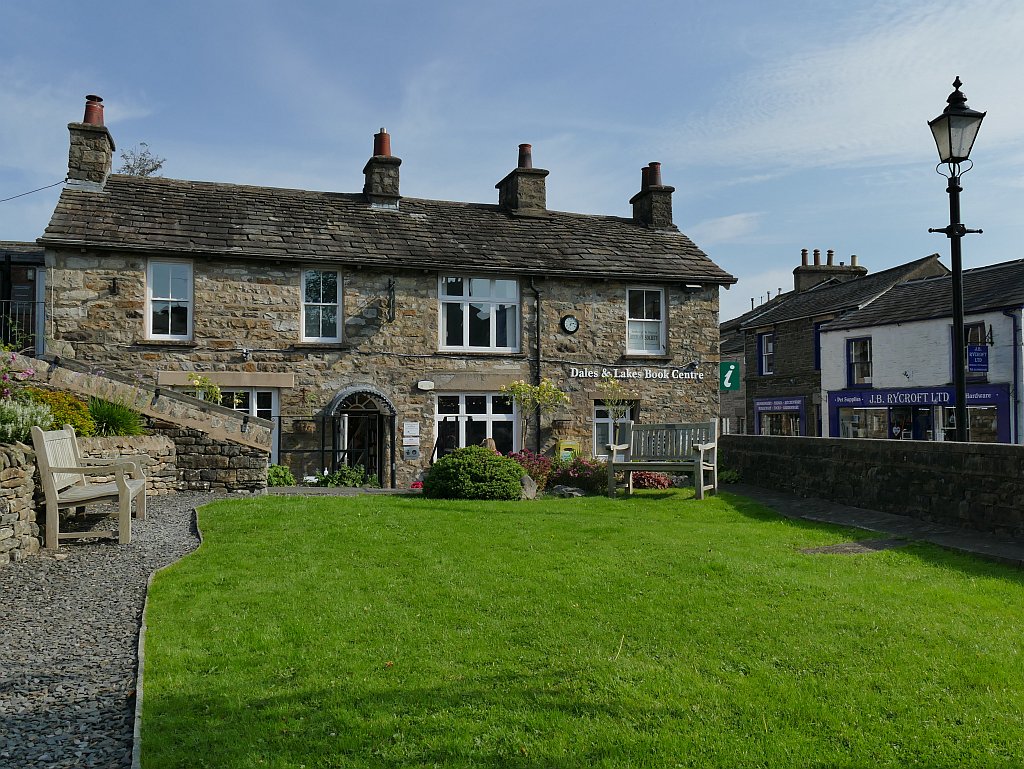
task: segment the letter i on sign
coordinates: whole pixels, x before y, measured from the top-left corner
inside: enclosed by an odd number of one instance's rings
[[[720,371],[719,384],[720,382],[720,391],[724,391],[739,390],[741,385],[741,374],[739,362],[722,361],[719,365]]]

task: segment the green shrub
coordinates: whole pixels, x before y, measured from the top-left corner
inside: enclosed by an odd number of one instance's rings
[[[46,405],[27,401],[20,401],[7,398],[0,400],[0,443],[12,443],[19,441],[26,443],[30,442],[31,428],[36,425],[45,430],[50,428],[53,422],[53,418],[50,409]]]
[[[324,472],[315,476],[313,482],[308,485],[323,487],[346,487],[351,488],[365,486],[379,486],[379,481],[376,474],[367,474],[365,468],[360,464],[352,466],[343,465],[331,473]]]
[[[741,482],[742,478],[740,472],[734,469],[720,469],[718,475],[719,484],[732,484]]]
[[[277,465],[270,465],[268,468],[267,478],[268,486],[274,487],[296,486],[297,482],[295,477],[288,467]]]
[[[95,434],[101,436],[135,436],[144,434],[144,421],[141,413],[123,403],[113,402],[94,397],[89,399],[88,410],[95,424]]]
[[[426,497],[448,499],[515,500],[521,498],[522,491],[521,478],[525,474],[521,466],[513,460],[495,453],[489,449],[481,446],[470,446],[453,451],[437,461],[430,469],[423,482],[423,493]]]
[[[598,494],[603,493],[607,490],[608,476],[607,463],[601,460],[585,457],[576,453],[568,460],[557,460],[549,476],[548,486],[563,485],[579,488],[589,494]]]
[[[43,404],[49,407],[53,418],[53,425],[58,428],[62,428],[66,424],[70,424],[78,436],[87,437],[96,435],[96,425],[89,411],[88,405],[85,401],[70,393],[52,390],[45,390],[37,388],[25,388],[23,392],[27,398],[33,402]]]

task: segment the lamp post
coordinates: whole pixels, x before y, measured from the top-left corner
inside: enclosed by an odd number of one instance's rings
[[[967,233],[982,233],[981,229],[975,230],[967,229],[960,221],[960,176],[973,168],[973,162],[961,172],[961,162],[970,162],[969,155],[985,114],[968,108],[965,95],[960,91],[961,81],[957,76],[953,83],[954,90],[947,99],[947,106],[939,116],[929,122],[940,158],[936,171],[948,179],[947,191],[949,195],[950,223],[946,228],[930,228],[928,232],[941,232],[950,239],[952,270],[954,355],[953,360],[955,399],[955,440],[961,442],[968,441],[968,413],[966,401],[966,367],[962,273],[961,238]]]

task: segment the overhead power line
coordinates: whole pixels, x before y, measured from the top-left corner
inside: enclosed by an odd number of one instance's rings
[[[0,199],[0,203],[16,199],[22,197],[66,183],[69,179],[65,178],[65,179],[49,185],[3,199]]]

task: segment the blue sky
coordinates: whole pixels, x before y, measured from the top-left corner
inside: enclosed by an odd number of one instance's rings
[[[59,181],[66,171],[68,122],[81,120],[87,92],[104,97],[107,122],[120,151],[144,140],[166,163],[168,177],[358,192],[375,131],[386,125],[402,165],[403,195],[496,203],[494,184],[515,165],[519,142],[533,143],[535,166],[549,169],[548,202],[551,209],[628,216],[643,164],[662,161],[664,183],[674,185],[675,223],[741,282],[722,295],[722,319],[736,316],[767,295],[791,287],[801,248],[835,249],[838,261],[855,254],[873,272],[938,251],[948,266],[948,240],[926,230],[949,222],[944,180],[933,171],[937,158],[926,122],[941,111],[957,74],[972,108],[989,111],[972,156],[977,167],[964,177],[963,220],[986,233],[964,240],[965,268],[1024,257],[1024,101],[1019,94],[1024,65],[1024,5],[1015,0],[849,2],[782,0],[775,2],[530,2],[393,0],[387,3],[221,0],[135,3],[112,0],[96,3],[11,0],[0,5],[0,28],[6,31],[0,62],[0,101],[6,114],[0,136],[0,199]],[[0,240],[32,240],[42,233],[60,188],[56,188],[0,204]]]

